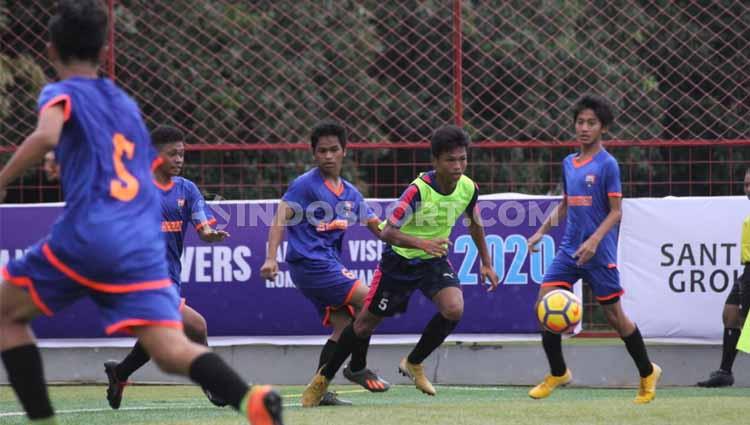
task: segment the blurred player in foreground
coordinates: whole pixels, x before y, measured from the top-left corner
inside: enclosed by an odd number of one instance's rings
[[[168,373],[183,375],[225,400],[255,425],[279,425],[281,421],[281,397],[268,386],[250,386],[220,358],[206,347],[189,341],[183,332],[177,289],[169,278],[160,225],[159,197],[151,173],[152,147],[138,105],[110,80],[98,77],[99,64],[106,54],[107,12],[100,0],[61,0],[48,25],[51,42],[48,53],[61,81],[46,85],[40,94],[38,125],[0,172],[0,201],[4,196],[7,185],[41,160],[45,153],[53,149],[61,168],[60,178],[66,203],[64,211],[52,228],[50,235],[31,247],[23,257],[9,262],[2,272],[0,287],[0,354],[11,385],[31,422],[37,424],[57,424],[47,390],[41,359],[30,325],[31,320],[39,314],[51,316],[83,297],[89,297],[97,305],[107,334],[126,331],[135,335],[160,368]]]

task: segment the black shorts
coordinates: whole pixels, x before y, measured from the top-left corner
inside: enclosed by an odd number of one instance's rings
[[[383,253],[383,257],[375,272],[369,292],[365,301],[365,306],[372,314],[383,317],[389,317],[406,311],[410,297],[415,290],[418,289],[430,300],[441,290],[448,287],[455,287],[460,289],[460,283],[449,261],[445,257],[427,260],[409,260],[393,252]]]
[[[750,264],[746,264],[743,273],[734,283],[726,300],[725,304],[730,305],[736,305],[741,306],[744,311],[750,307]]]

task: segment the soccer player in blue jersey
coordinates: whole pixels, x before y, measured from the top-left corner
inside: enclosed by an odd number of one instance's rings
[[[622,211],[622,194],[618,162],[602,145],[601,138],[613,122],[613,113],[609,102],[600,96],[585,95],[572,107],[577,140],[580,144],[579,152],[571,154],[563,160],[563,198],[543,224],[528,240],[529,249],[536,251],[535,247],[552,226],[566,219],[566,229],[558,252],[550,267],[546,272],[539,293],[539,299],[552,290],[562,288],[571,289],[573,284],[580,279],[587,281],[601,306],[609,323],[621,336],[640,373],[640,388],[634,401],[639,404],[648,403],[655,397],[656,385],[661,375],[661,368],[649,360],[643,339],[637,327],[623,311],[620,299],[624,292],[621,286],[616,262],[618,230]],[[566,367],[561,347],[561,335],[542,330],[542,342],[551,370],[541,383],[529,391],[529,396],[535,399],[547,398],[556,387],[569,383],[572,378],[571,371]]]
[[[222,241],[229,236],[228,232],[211,228],[216,221],[196,185],[191,181],[179,176],[183,167],[185,150],[183,133],[175,127],[161,126],[151,133],[152,144],[158,149],[159,155],[154,164],[154,182],[161,192],[161,209],[162,215],[161,230],[166,237],[168,266],[170,278],[180,291],[182,266],[181,261],[184,237],[189,225],[195,228],[201,240],[211,243]],[[109,361],[104,364],[108,379],[107,400],[112,409],[118,409],[121,403],[124,388],[130,375],[150,360],[141,343],[137,342],[131,351],[122,362]],[[207,326],[204,317],[185,303],[184,297],[179,304],[184,330],[189,339],[207,347]],[[211,402],[220,407],[227,404],[205,388],[203,389]]]
[[[106,53],[107,11],[100,0],[60,0],[57,13],[49,21],[50,45],[49,56],[61,81],[46,85],[40,94],[38,125],[0,171],[0,201],[8,184],[40,161],[45,153],[53,149],[61,171],[60,178],[66,205],[50,234],[29,249],[23,257],[11,261],[1,270],[0,297],[0,354],[10,383],[31,422],[35,424],[57,424],[43,373],[42,361],[29,323],[39,314],[52,315],[83,297],[89,297],[97,305],[106,333],[128,331],[135,335],[160,368],[166,372],[186,376],[216,394],[245,415],[252,424],[277,425],[281,423],[281,397],[267,386],[250,386],[218,356],[204,346],[189,341],[182,330],[178,292],[168,273],[157,190],[151,172],[152,146],[137,104],[110,80],[98,77],[99,63]]]
[[[314,377],[303,393],[302,407],[316,407],[327,390],[328,385],[352,348],[368,340],[375,328],[386,318],[406,311],[411,296],[417,289],[435,304],[438,310],[425,328],[416,346],[399,364],[398,371],[414,381],[416,387],[427,395],[436,395],[436,390],[425,374],[422,363],[445,339],[456,327],[463,314],[464,303],[460,283],[447,257],[450,233],[462,213],[469,219],[469,231],[480,256],[480,284],[490,281],[492,291],[498,286],[498,277],[492,267],[481,219],[474,208],[478,198],[478,188],[472,180],[463,174],[467,165],[469,140],[468,135],[460,128],[450,125],[437,129],[430,140],[434,171],[422,174],[407,187],[387,222],[382,225],[382,239],[388,243],[373,279],[372,285],[365,301],[365,307],[357,316],[356,320],[343,330],[339,344],[331,359]]]
[[[333,326],[333,331],[321,352],[317,370],[329,361],[343,329],[351,322],[356,310],[361,310],[369,288],[342,264],[341,255],[344,233],[348,227],[359,222],[365,223],[372,233],[379,238],[379,220],[367,205],[356,187],[341,177],[341,170],[346,151],[347,131],[336,122],[324,121],[315,126],[311,135],[312,152],[317,166],[294,180],[280,200],[274,223],[269,230],[267,256],[260,272],[265,279],[274,280],[278,272],[277,251],[283,238],[285,229],[288,229],[288,246],[286,258],[292,280],[296,286],[315,306],[325,326]],[[353,351],[351,360],[344,372],[346,378],[373,392],[385,392],[390,385],[366,367],[366,356],[369,343],[368,339],[362,341]],[[327,392],[323,401],[323,405],[350,404],[338,399],[333,393]]]

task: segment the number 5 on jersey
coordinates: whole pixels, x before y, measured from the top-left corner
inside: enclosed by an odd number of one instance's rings
[[[135,144],[126,139],[121,133],[116,133],[113,138],[114,149],[113,156],[113,161],[115,172],[118,178],[110,180],[110,193],[112,197],[124,202],[129,202],[135,198],[139,190],[139,182],[133,175],[128,172],[123,162],[123,156],[127,156],[127,159],[133,159],[134,156]]]
[[[378,306],[378,308],[382,311],[386,311],[388,307],[389,299],[387,298],[382,298],[379,303]]]

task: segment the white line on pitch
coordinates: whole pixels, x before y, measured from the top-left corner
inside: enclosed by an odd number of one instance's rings
[[[204,409],[217,409],[213,406],[196,405],[180,404],[178,405],[150,406],[130,407],[123,407],[117,410],[122,411],[138,411],[161,410],[166,410],[176,408],[186,408],[203,410]],[[88,408],[86,409],[78,409],[56,410],[55,414],[94,413],[112,411],[112,408]],[[0,417],[10,417],[25,416],[25,412],[0,412]],[[301,403],[290,403],[288,404],[284,404],[284,407],[300,407]]]

